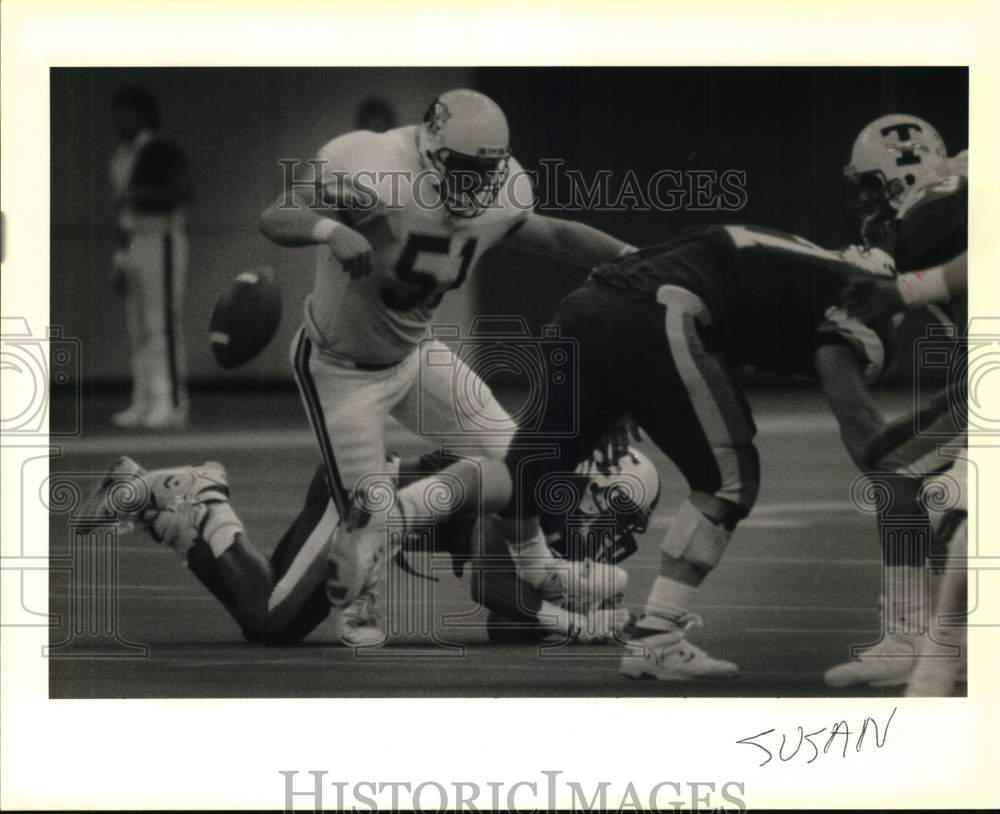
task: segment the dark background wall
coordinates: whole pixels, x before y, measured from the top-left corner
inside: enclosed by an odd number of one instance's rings
[[[612,189],[631,169],[641,183],[660,170],[745,170],[747,203],[739,213],[630,211],[588,211],[571,214],[639,245],[660,241],[686,226],[721,220],[761,224],[792,231],[831,247],[849,242],[840,213],[840,179],[854,136],[866,122],[886,112],[904,111],[935,123],[952,153],[968,146],[968,72],[962,68],[684,69],[611,68],[407,69],[195,69],[121,70],[59,69],[52,72],[52,322],[84,342],[83,374],[91,380],[117,379],[126,368],[120,305],[110,294],[105,281],[111,246],[111,205],[106,163],[113,147],[108,111],[111,94],[124,82],[146,84],[160,99],[167,128],[186,147],[194,168],[199,198],[191,213],[192,259],[186,320],[192,374],[198,378],[288,377],[285,351],[311,280],[312,250],[278,250],[256,234],[257,214],[281,188],[279,157],[310,157],[327,139],[353,128],[359,103],[374,95],[391,101],[402,123],[416,121],[434,94],[453,86],[474,86],[495,98],[508,113],[515,155],[527,169],[539,169],[543,160],[560,159],[586,177],[610,169]],[[286,308],[282,334],[260,359],[240,371],[225,374],[214,366],[204,341],[208,316],[217,293],[237,271],[264,262],[282,272]],[[583,273],[502,249],[487,257],[473,283],[448,298],[441,318],[467,323],[473,309],[492,314],[522,314],[538,325]]]

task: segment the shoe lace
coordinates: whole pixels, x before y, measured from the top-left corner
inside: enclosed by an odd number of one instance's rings
[[[689,633],[695,632],[703,628],[703,621],[699,614],[691,612],[685,612],[678,617],[674,622],[679,632],[685,636]]]

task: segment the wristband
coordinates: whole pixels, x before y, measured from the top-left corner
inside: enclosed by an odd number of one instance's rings
[[[337,221],[330,218],[321,218],[314,226],[311,233],[311,237],[315,243],[320,244],[327,242],[330,236],[336,229],[342,225]]]
[[[944,267],[938,266],[926,270],[901,274],[896,281],[897,287],[904,302],[908,308],[912,308],[931,303],[938,303],[947,302],[951,297],[945,279]]]

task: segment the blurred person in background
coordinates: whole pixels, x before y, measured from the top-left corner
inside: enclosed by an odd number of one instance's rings
[[[110,176],[115,206],[115,247],[112,264],[113,286],[125,301],[132,386],[130,406],[111,417],[115,426],[158,429],[185,425],[189,414],[185,377],[186,359],[180,324],[188,257],[184,209],[194,197],[187,159],[179,146],[159,133],[160,115],[156,99],[144,88],[131,86],[118,89],[112,100],[112,119],[119,143],[110,160]]]
[[[369,97],[358,107],[355,118],[355,129],[371,131],[377,133],[383,133],[398,126],[397,116],[394,109],[388,101],[379,97]]]

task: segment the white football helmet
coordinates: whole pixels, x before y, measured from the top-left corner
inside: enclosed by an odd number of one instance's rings
[[[616,461],[608,461],[600,449],[576,467],[575,474],[579,480],[579,498],[574,509],[564,518],[566,539],[562,541],[563,554],[573,558],[588,557],[597,561],[617,562],[632,554],[638,548],[634,536],[647,530],[650,516],[657,505],[661,486],[658,471],[649,459],[633,447],[629,447],[628,452]]]
[[[424,117],[423,124],[418,132],[418,148],[423,165],[436,175],[444,206],[454,215],[470,218],[478,216],[495,202],[509,173],[509,130],[505,114],[492,99],[476,91],[465,89],[456,89],[444,93],[432,102]]]
[[[850,162],[845,168],[845,211],[852,233],[867,246],[882,245],[913,194],[923,187],[950,174],[945,144],[934,127],[920,118],[904,114],[890,114],[877,119],[863,128],[853,144]]]

